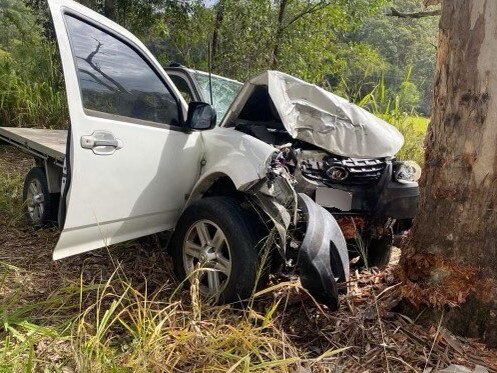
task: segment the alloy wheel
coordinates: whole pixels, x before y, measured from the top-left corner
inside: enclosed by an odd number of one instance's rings
[[[45,198],[42,190],[42,186],[40,181],[35,179],[36,180],[32,180],[29,186],[27,194],[27,207],[29,215],[33,222],[35,223],[39,222],[42,218],[45,208],[44,204],[45,202]]]
[[[183,244],[183,261],[186,274],[191,275],[198,267],[198,277],[200,288],[200,293],[207,298],[217,301],[220,295],[226,287],[231,275],[232,265],[232,260],[230,247],[225,235],[219,226],[207,219],[203,219],[198,221],[191,225],[185,236]]]

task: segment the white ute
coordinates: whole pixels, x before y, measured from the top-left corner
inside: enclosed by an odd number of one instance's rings
[[[215,126],[216,114],[209,104],[193,102],[188,105],[156,59],[138,39],[122,27],[81,5],[69,0],[48,0],[58,41],[67,93],[70,123],[65,154],[64,172],[60,174],[60,194],[49,194],[46,186],[29,194],[30,187],[45,183],[52,184],[57,174],[37,146],[23,146],[39,160],[40,169],[27,180],[28,206],[43,205],[56,196],[60,201],[57,220],[62,231],[53,254],[55,260],[154,233],[173,231],[168,247],[179,277],[187,277],[198,267],[202,294],[219,302],[232,302],[247,298],[255,288],[262,250],[276,248],[283,265],[297,264],[302,283],[313,295],[334,310],[338,307],[338,282],[346,282],[349,271],[348,255],[344,238],[334,218],[305,195],[297,196],[292,178],[278,160],[279,149],[237,130]],[[23,143],[19,130],[10,138],[5,127],[0,137],[17,146]]]

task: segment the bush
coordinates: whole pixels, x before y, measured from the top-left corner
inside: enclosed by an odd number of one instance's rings
[[[424,140],[429,120],[428,118],[405,114],[393,116],[391,115],[381,115],[382,118],[397,128],[401,132],[404,137],[405,142],[402,148],[397,155],[397,158],[401,160],[415,160],[419,165],[423,166],[424,162]]]
[[[408,81],[410,73],[408,72],[406,79],[401,85],[399,92],[395,95],[390,94],[382,77],[376,87],[357,104],[364,107],[374,114],[393,125],[401,132],[404,137],[405,141],[404,145],[397,155],[400,160],[413,160],[422,166],[424,163],[424,139],[428,125],[429,119],[415,115],[414,105],[419,99],[419,94],[415,86]],[[411,112],[405,112],[406,106],[411,106],[407,109]]]
[[[33,12],[19,1],[5,0],[0,0],[0,125],[5,126],[41,127],[50,128],[63,128],[67,120],[67,113],[66,102],[61,71],[55,47],[52,41],[43,36],[43,30]]]

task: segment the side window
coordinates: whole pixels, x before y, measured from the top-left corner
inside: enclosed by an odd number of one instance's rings
[[[195,101],[192,91],[187,81],[182,77],[178,75],[172,74],[168,74],[170,78],[178,89],[185,100],[188,103]]]
[[[162,81],[150,66],[134,49],[115,37],[89,24],[71,16],[67,15],[66,20],[83,100],[83,107],[90,110],[148,121],[174,125],[179,125],[179,109],[176,100]]]

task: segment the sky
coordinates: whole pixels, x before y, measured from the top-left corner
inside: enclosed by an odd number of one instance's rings
[[[203,0],[203,3],[208,7],[215,5],[218,1],[219,0]]]

